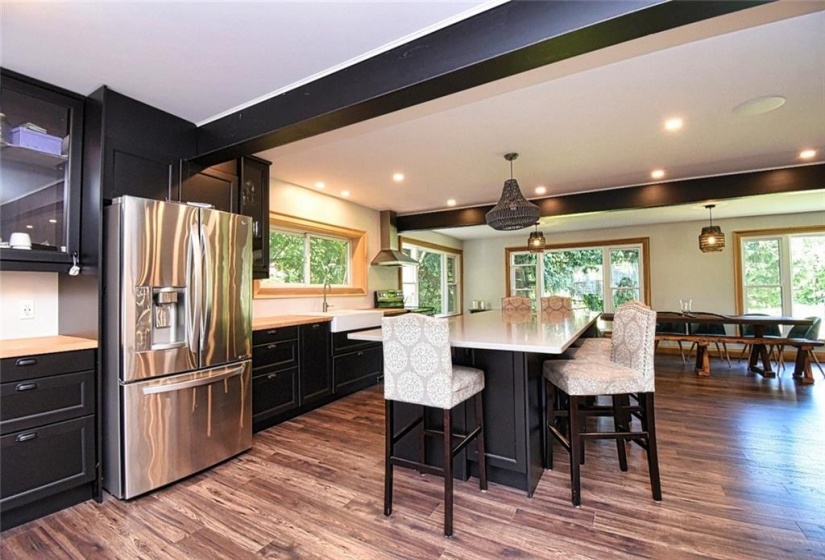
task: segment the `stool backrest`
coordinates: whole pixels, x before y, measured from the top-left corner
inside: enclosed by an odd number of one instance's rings
[[[621,365],[636,370],[646,382],[647,391],[652,392],[655,386],[654,365],[654,348],[656,328],[656,312],[634,304],[623,304],[614,313],[611,349],[611,360]]]
[[[507,311],[525,311],[532,312],[532,302],[530,298],[519,296],[511,296],[509,297],[503,297],[501,301],[502,310]]]
[[[542,297],[540,301],[541,305],[541,313],[554,312],[559,312],[572,311],[572,300],[568,297],[552,295],[552,296]]]
[[[393,317],[385,317],[382,321],[382,329],[384,364],[384,389],[385,399],[442,408],[449,408],[452,396],[452,366],[448,323],[447,319],[430,317],[420,314],[410,314]]]

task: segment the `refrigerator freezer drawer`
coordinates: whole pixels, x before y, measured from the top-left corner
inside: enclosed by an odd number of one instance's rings
[[[250,448],[252,439],[251,361],[244,361],[236,364],[153,380],[122,385],[123,460],[121,478],[122,498],[129,499],[202,470]]]

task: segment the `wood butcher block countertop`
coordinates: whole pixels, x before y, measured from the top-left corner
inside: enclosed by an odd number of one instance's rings
[[[295,314],[253,318],[252,325],[253,331],[274,328],[280,328],[320,322],[328,322],[332,321],[332,316],[312,315],[304,315],[297,313]],[[384,309],[384,314],[388,316],[406,313],[409,311],[403,309]],[[375,309],[363,309],[366,311],[371,311]]]
[[[0,358],[15,358],[25,356],[47,354],[60,352],[95,349],[99,346],[97,340],[78,337],[57,335],[59,336],[52,336],[1,340],[0,341]]]

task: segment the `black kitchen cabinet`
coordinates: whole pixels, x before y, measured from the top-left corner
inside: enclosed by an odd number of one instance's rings
[[[276,423],[278,417],[298,407],[299,403],[299,380],[298,376],[299,362],[299,330],[297,326],[267,329],[253,332],[253,361],[252,386],[253,430],[258,431]]]
[[[365,388],[378,382],[383,374],[383,355],[381,343],[365,341],[351,340],[347,336],[354,331],[333,333],[332,340],[332,364],[334,387],[334,393],[339,397]]]
[[[6,529],[95,497],[98,492],[98,474],[96,455],[96,415],[95,350],[84,350],[4,359],[0,361],[0,466],[3,474],[0,480],[0,528]]]
[[[300,380],[301,405],[305,405],[329,396],[333,391],[332,374],[329,361],[329,340],[330,336],[329,323],[327,321],[300,326],[300,349],[301,353]]]
[[[253,279],[269,278],[269,180],[270,162],[253,156],[249,156],[239,159],[239,213],[251,217],[253,221],[252,233],[253,255]]]
[[[0,68],[0,154],[3,164],[0,168],[0,183],[3,187],[3,201],[0,205],[0,239],[8,244],[12,233],[29,234],[31,249],[12,248],[7,245],[0,246],[0,263],[5,270],[67,272],[72,263],[72,254],[80,251],[81,170],[83,146],[84,97]]]
[[[253,155],[204,168],[195,161],[188,161],[183,164],[184,173],[178,191],[172,190],[172,199],[184,202],[192,202],[210,205],[219,210],[245,215],[252,218],[253,279],[268,278],[269,272],[269,173],[270,163]]]

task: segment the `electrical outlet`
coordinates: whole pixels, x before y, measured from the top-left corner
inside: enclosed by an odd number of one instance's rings
[[[34,300],[20,300],[20,319],[34,319],[35,316],[34,311]]]

